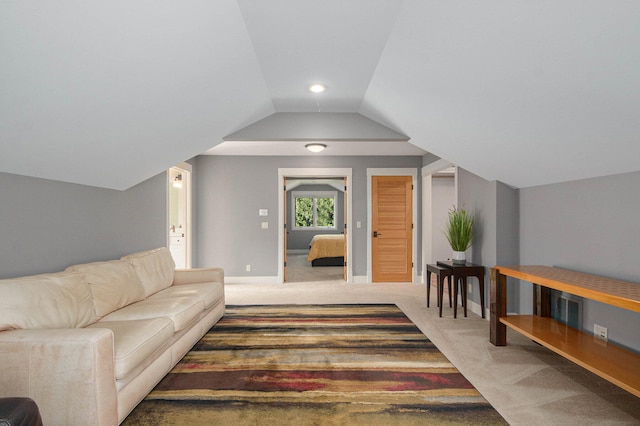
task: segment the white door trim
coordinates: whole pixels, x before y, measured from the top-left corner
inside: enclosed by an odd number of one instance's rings
[[[412,176],[412,221],[413,225],[412,234],[412,261],[413,265],[412,272],[412,282],[417,283],[417,240],[417,220],[418,216],[417,195],[417,176],[418,168],[367,168],[367,228],[368,232],[367,241],[367,282],[372,282],[372,188],[372,176]]]
[[[453,166],[454,165],[446,160],[441,159],[422,167],[421,171],[422,181],[422,226],[421,230],[422,236],[422,265],[434,262],[433,255],[433,238],[434,233],[433,224],[433,211],[432,188],[432,175],[435,173]],[[422,280],[426,282],[426,273],[423,269]]]
[[[347,216],[345,219],[347,227],[347,283],[353,282],[352,233],[352,196],[353,192],[352,179],[352,168],[278,168],[278,270],[277,283],[284,283],[284,237],[282,231],[284,227],[284,199],[285,195],[284,178],[297,177],[333,177],[346,178],[348,190],[345,202],[347,206]]]
[[[193,226],[193,211],[192,207],[193,203],[192,172],[192,165],[188,163],[184,162],[168,169],[166,173],[167,178],[166,225],[166,247],[170,248],[170,217],[169,213],[170,205],[170,188],[173,183],[170,178],[171,170],[176,170],[183,174],[183,184],[186,189],[185,223],[185,234],[186,268],[192,268]]]

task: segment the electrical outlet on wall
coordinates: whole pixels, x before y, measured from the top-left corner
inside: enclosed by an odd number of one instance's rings
[[[608,339],[608,330],[607,328],[594,323],[594,336],[597,338],[606,342]]]
[[[473,287],[471,283],[468,283],[468,293],[471,294],[473,289]]]
[[[251,271],[251,266],[252,265],[248,264],[246,266],[246,271],[249,272]]]

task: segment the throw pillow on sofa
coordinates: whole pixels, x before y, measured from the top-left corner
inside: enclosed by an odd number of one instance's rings
[[[133,266],[128,262],[120,260],[115,260],[111,261],[87,263],[71,266],[66,270],[81,272],[89,285],[94,302],[96,315],[100,318],[120,308],[141,300],[145,297],[145,292]]]
[[[44,329],[85,327],[97,320],[89,287],[81,274],[77,272],[60,272],[55,273],[0,280],[0,327],[0,331],[19,329]]]
[[[144,288],[145,292],[145,298],[171,286],[173,282],[175,270],[175,263],[168,248],[159,248],[135,253],[122,257],[121,260],[125,260],[129,262],[134,266],[136,273]]]

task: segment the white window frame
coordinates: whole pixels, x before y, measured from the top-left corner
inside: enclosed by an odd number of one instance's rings
[[[306,231],[329,230],[337,230],[338,208],[338,202],[337,197],[338,191],[291,191],[291,206],[292,230],[297,231]],[[333,198],[334,202],[334,227],[325,227],[315,226],[317,219],[315,204],[315,198]],[[314,226],[308,227],[300,227],[296,225],[295,216],[296,218],[296,205],[295,198],[314,198],[313,219]]]

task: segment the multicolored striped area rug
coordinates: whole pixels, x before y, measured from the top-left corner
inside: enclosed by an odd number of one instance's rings
[[[352,425],[507,424],[504,420],[416,326],[394,305],[274,305],[270,306],[228,306],[225,315],[156,387],[125,421],[124,425]]]

